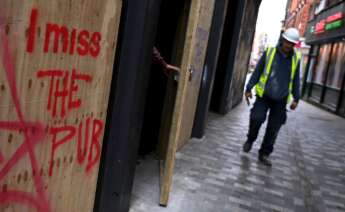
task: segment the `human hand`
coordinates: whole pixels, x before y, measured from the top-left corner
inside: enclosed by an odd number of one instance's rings
[[[173,73],[173,75],[178,75],[180,72],[180,68],[179,68],[176,66],[175,66],[168,64],[166,67],[166,68],[168,71]]]
[[[290,109],[294,111],[297,107],[298,106],[298,102],[294,101],[293,101],[290,106]]]
[[[250,99],[252,99],[252,92],[250,91],[246,91],[245,93],[245,97],[248,107],[250,104]]]

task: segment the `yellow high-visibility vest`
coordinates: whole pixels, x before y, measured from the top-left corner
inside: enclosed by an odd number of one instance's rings
[[[277,49],[276,47],[268,47],[266,51],[266,59],[264,72],[261,75],[259,81],[256,85],[255,87],[256,91],[256,93],[259,97],[263,97],[263,96],[265,92],[265,87],[268,80],[271,72],[272,70],[272,65]],[[291,75],[289,85],[289,92],[288,101],[291,101],[292,99],[293,82],[297,71],[298,66],[297,68],[299,62],[301,58],[301,54],[299,52],[295,52],[292,58],[291,71]]]

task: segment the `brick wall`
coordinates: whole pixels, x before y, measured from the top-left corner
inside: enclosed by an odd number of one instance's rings
[[[313,1],[314,0],[292,0],[290,6],[290,8],[287,8],[287,12],[288,12],[285,26],[286,28],[293,27],[298,28],[302,37],[306,34],[305,33],[306,29],[309,18],[310,10],[312,9]]]

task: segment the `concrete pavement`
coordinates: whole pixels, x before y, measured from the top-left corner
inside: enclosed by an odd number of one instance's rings
[[[131,212],[201,212],[282,211],[338,212],[345,211],[345,119],[332,115],[302,101],[297,112],[288,112],[288,123],[283,127],[276,143],[275,150],[271,157],[273,164],[272,168],[261,165],[257,160],[257,153],[263,137],[264,129],[263,127],[258,140],[254,145],[252,151],[247,154],[242,152],[242,145],[245,140],[248,126],[249,108],[243,103],[237,107],[225,116],[211,114],[205,138],[200,140],[192,139],[177,156],[173,185],[168,208],[159,207],[158,162],[151,158],[138,165],[131,203]]]

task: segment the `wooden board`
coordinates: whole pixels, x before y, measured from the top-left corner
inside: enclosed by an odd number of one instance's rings
[[[0,15],[0,154],[0,211],[92,211],[94,201],[103,136],[112,71],[122,0],[102,0],[98,1],[86,0],[57,0],[53,1],[37,0],[1,0]]]
[[[183,114],[180,127],[181,129],[178,140],[177,150],[179,150],[187,143],[191,136],[196,109],[199,93],[202,75],[206,53],[209,35],[209,31],[211,27],[212,20],[214,7],[214,0],[202,1],[200,10],[201,15],[200,15],[194,37],[195,41],[192,48],[193,50],[190,61],[188,61],[188,67],[192,72],[192,77],[188,72],[188,84],[184,94],[185,99],[184,104],[180,106],[180,112]]]
[[[172,76],[168,78],[167,89],[164,102],[163,115],[161,122],[161,126],[160,130],[159,141],[157,149],[157,152],[160,158],[164,160],[165,156],[166,156],[168,143],[171,130],[172,121],[174,110],[177,91],[178,86],[178,82]],[[188,27],[189,13],[191,4],[191,0],[184,1],[183,13],[178,17],[178,23],[176,31],[171,63],[172,64],[178,67],[181,67],[184,53],[184,49]]]
[[[194,114],[189,114],[190,112],[195,113],[195,108],[197,101],[198,92],[202,73],[202,69],[204,62],[210,27],[213,13],[214,4],[214,0],[192,0],[188,24],[186,29],[188,29],[182,58],[181,73],[178,86],[176,99],[168,145],[164,166],[162,167],[163,173],[161,183],[160,205],[165,206],[168,204],[169,195],[171,186],[177,147],[184,143],[182,140],[185,137],[188,127],[190,136],[192,124],[188,125],[194,119]],[[192,77],[191,75],[191,71],[193,71]],[[191,121],[187,121],[189,117]]]

